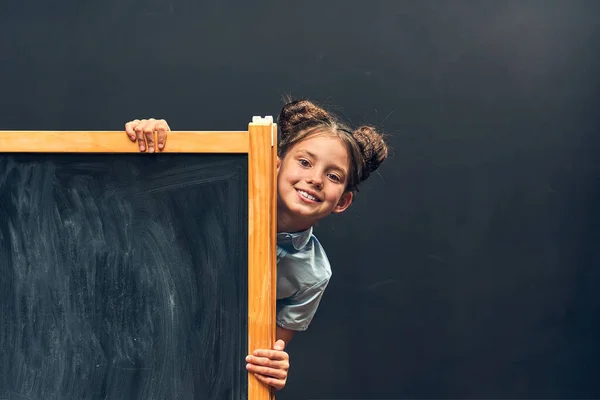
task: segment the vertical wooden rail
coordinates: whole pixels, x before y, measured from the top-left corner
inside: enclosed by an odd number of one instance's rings
[[[270,349],[274,343],[275,333],[275,299],[273,295],[275,289],[273,285],[275,272],[275,249],[272,244],[276,234],[272,220],[273,213],[272,204],[274,187],[273,176],[274,163],[272,145],[274,140],[272,136],[274,129],[272,121],[265,119],[255,119],[249,126],[249,143],[248,162],[249,166],[248,191],[249,212],[248,217],[249,238],[248,283],[248,348],[249,352],[259,349]],[[248,374],[248,400],[270,400],[274,398],[271,389],[256,379],[252,374]]]

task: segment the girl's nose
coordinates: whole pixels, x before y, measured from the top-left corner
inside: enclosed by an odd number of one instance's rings
[[[316,176],[309,177],[306,182],[317,187],[320,188],[322,187],[322,180],[318,175]]]

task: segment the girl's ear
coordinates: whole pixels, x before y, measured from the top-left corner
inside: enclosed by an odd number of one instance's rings
[[[338,202],[333,211],[335,213],[340,213],[344,211],[351,205],[353,198],[353,192],[349,191],[344,193]]]
[[[280,165],[281,163],[281,159],[278,155],[277,160],[277,165],[276,163],[277,171],[278,173],[279,171]]]

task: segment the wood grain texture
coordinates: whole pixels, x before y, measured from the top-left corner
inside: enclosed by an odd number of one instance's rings
[[[101,153],[139,153],[139,147],[127,137],[124,131],[0,131],[0,152],[44,152],[63,153],[78,152]],[[165,150],[158,153],[248,153],[248,131],[175,131],[169,132]]]
[[[275,249],[273,245],[276,234],[272,220],[274,207],[273,201],[275,160],[273,156],[272,136],[275,126],[271,123],[250,123],[249,128],[249,152],[248,156],[249,168],[248,186],[249,196],[248,200],[249,240],[248,302],[248,346],[249,352],[259,349],[271,349],[274,342],[275,336],[275,290],[274,285],[275,279]],[[271,389],[259,381],[250,373],[248,379],[248,398],[252,400],[274,399]]]

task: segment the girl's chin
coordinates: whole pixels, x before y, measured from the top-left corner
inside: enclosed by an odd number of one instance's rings
[[[313,218],[317,216],[315,210],[310,208],[305,205],[295,203],[297,204],[286,205],[285,210],[278,210],[278,212],[287,214],[290,218],[300,218],[304,219],[309,218]]]

